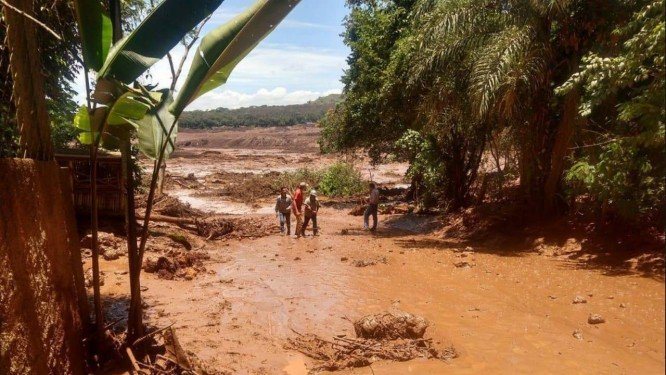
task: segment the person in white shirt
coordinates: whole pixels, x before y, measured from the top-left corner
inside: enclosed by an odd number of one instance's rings
[[[317,194],[316,190],[312,189],[309,196],[304,203],[304,220],[303,227],[301,235],[305,237],[305,231],[311,219],[313,225],[313,235],[317,236],[318,234],[317,215],[320,208],[320,204],[317,198]]]
[[[377,227],[378,221],[378,207],[380,195],[375,183],[371,182],[369,186],[370,193],[367,202],[368,204],[364,214],[364,229],[367,230],[375,231]],[[371,215],[373,218],[373,224],[372,228],[369,228],[369,218]]]

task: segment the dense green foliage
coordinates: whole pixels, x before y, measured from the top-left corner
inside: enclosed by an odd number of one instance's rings
[[[291,189],[295,188],[302,182],[306,182],[310,188],[318,189],[319,193],[324,195],[333,197],[346,196],[352,196],[363,192],[366,188],[360,172],[355,168],[353,164],[344,162],[338,162],[324,168],[301,168],[295,171],[282,173],[274,178],[272,184],[273,190],[278,191],[283,187]]]
[[[223,126],[237,127],[242,126],[257,126],[261,127],[278,126],[287,126],[319,121],[329,109],[333,108],[340,99],[340,95],[332,94],[303,104],[275,106],[257,106],[235,109],[219,108],[211,110],[201,110],[184,112],[180,121],[181,127],[201,129]]]
[[[479,1],[475,0],[358,0],[347,2],[351,9],[344,40],[350,46],[349,67],[343,78],[345,99],[322,120],[323,136],[320,143],[324,151],[339,151],[360,146],[377,159],[393,153],[410,161],[409,176],[426,199],[454,208],[470,204],[477,174],[517,172],[522,197],[536,212],[562,211],[577,196],[592,196],[598,207],[613,207],[631,217],[664,207],[664,0],[565,0],[534,1],[528,0]],[[481,165],[484,154],[492,162]]]
[[[332,165],[323,171],[318,187],[321,193],[328,196],[352,196],[363,192],[365,188],[361,174],[352,164],[341,162]]]
[[[591,53],[583,58],[580,72],[573,75],[558,91],[563,94],[582,85],[584,99],[580,107],[580,114],[595,124],[597,129],[588,132],[584,140],[579,143],[583,146],[576,154],[573,165],[566,176],[574,193],[589,193],[597,203],[611,206],[621,217],[634,217],[648,213],[664,214],[666,163],[664,111],[665,91],[665,42],[664,1],[650,1],[634,14],[628,23],[614,30],[613,35],[621,39],[620,50],[607,56]]]

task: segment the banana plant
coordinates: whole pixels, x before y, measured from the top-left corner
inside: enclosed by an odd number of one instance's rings
[[[132,293],[128,325],[141,326],[141,306],[139,277],[148,234],[148,228],[159,169],[174,149],[178,126],[178,119],[187,105],[203,94],[225,83],[236,65],[287,16],[300,0],[260,0],[227,23],[215,29],[202,38],[185,82],[177,95],[169,89],[159,90],[141,86],[136,81],[147,69],[160,60],[190,31],[210,16],[223,0],[164,0],[127,36],[111,46],[112,24],[99,0],[74,0],[82,42],[84,69],[96,71],[97,80],[93,92],[88,90],[88,106],[82,107],[75,118],[74,125],[80,131],[79,140],[91,147],[91,165],[95,171],[97,149],[101,147],[110,149],[129,144],[131,137],[135,135],[142,153],[154,160],[154,164],[140,245],[136,254],[130,254],[130,273]],[[93,248],[96,248],[96,207],[93,203]],[[94,178],[91,189],[94,199],[96,195]],[[96,305],[96,317],[101,315],[101,306]],[[93,257],[93,271],[95,272],[95,257]],[[97,318],[97,327],[103,322]]]

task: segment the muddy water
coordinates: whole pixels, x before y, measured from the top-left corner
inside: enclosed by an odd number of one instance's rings
[[[186,189],[171,190],[169,194],[176,197],[183,202],[189,204],[192,208],[211,213],[218,214],[240,215],[245,214],[270,214],[274,212],[274,206],[267,202],[263,202],[255,204],[250,204],[228,200],[217,198],[200,197],[194,196],[196,190]]]
[[[217,370],[237,374],[305,374],[312,361],[301,354],[284,349],[285,341],[297,333],[313,333],[329,338],[338,334],[354,334],[349,320],[394,307],[426,317],[432,324],[426,333],[442,346],[454,345],[460,356],[449,362],[418,360],[406,362],[376,362],[369,368],[341,371],[345,374],[554,373],[664,374],[664,282],[631,275],[612,275],[600,269],[586,269],[558,258],[518,252],[510,247],[474,247],[474,253],[462,258],[458,242],[422,233],[432,219],[381,216],[382,224],[376,236],[360,230],[362,219],[324,208],[320,214],[321,237],[298,239],[279,237],[208,242],[205,248],[213,257],[206,266],[211,272],[192,281],[165,281],[143,273],[148,321],[160,327],[174,322],[183,345]],[[219,150],[220,154],[171,159],[169,173],[202,177],[217,170],[262,171],[300,165],[300,154],[278,155],[270,151],[255,152]],[[178,191],[180,198],[205,211],[243,214],[257,211],[256,206],[190,196],[188,191]],[[103,293],[127,294],[127,276],[111,274]],[[397,182],[404,166],[394,166],[373,173],[373,178]],[[361,268],[354,267],[350,261],[386,257],[387,263]],[[588,314],[600,314],[607,320],[605,324],[588,325]],[[123,269],[124,259],[102,263],[102,269]],[[576,295],[586,297],[586,304],[572,304]],[[454,263],[465,260],[474,266],[460,269]],[[261,204],[258,212],[270,211],[271,206]],[[582,331],[582,341],[573,336],[574,330]],[[349,229],[348,235],[341,235],[341,229]],[[322,157],[318,165],[331,161]],[[198,155],[204,150],[187,151]]]
[[[330,337],[337,334],[353,334],[353,328],[347,320],[394,307],[426,317],[432,324],[427,333],[443,346],[453,344],[461,356],[449,362],[417,360],[402,363],[380,362],[367,369],[358,369],[342,373],[367,374],[517,373],[629,373],[656,374],[664,372],[664,287],[662,282],[633,276],[605,276],[601,271],[576,269],[560,260],[532,254],[501,256],[507,249],[479,248],[465,260],[476,265],[470,268],[456,268],[453,263],[460,260],[457,244],[384,226],[376,237],[358,230],[358,219],[336,211],[322,212],[323,235],[315,238],[296,239],[281,237],[215,243],[207,248],[214,256],[209,266],[215,273],[190,282],[157,280],[144,274],[151,321],[159,325],[175,322],[184,345],[216,368],[242,374],[305,374],[311,361],[300,354],[283,349],[284,341],[296,331]],[[350,264],[352,260],[386,257],[388,263],[358,269]],[[588,325],[587,318],[590,313],[600,313],[608,322],[598,325]],[[572,304],[576,295],[585,296],[587,304]],[[572,334],[575,329],[582,331],[583,340],[575,339]],[[342,228],[351,229],[348,235],[339,234]]]

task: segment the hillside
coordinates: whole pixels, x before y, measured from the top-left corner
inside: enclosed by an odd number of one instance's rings
[[[184,128],[201,129],[225,126],[235,127],[248,126],[268,127],[273,126],[287,126],[319,121],[328,110],[334,107],[336,103],[340,101],[342,95],[336,94],[331,94],[303,104],[276,106],[256,106],[234,109],[220,108],[209,110],[201,110],[184,112],[179,123]]]

